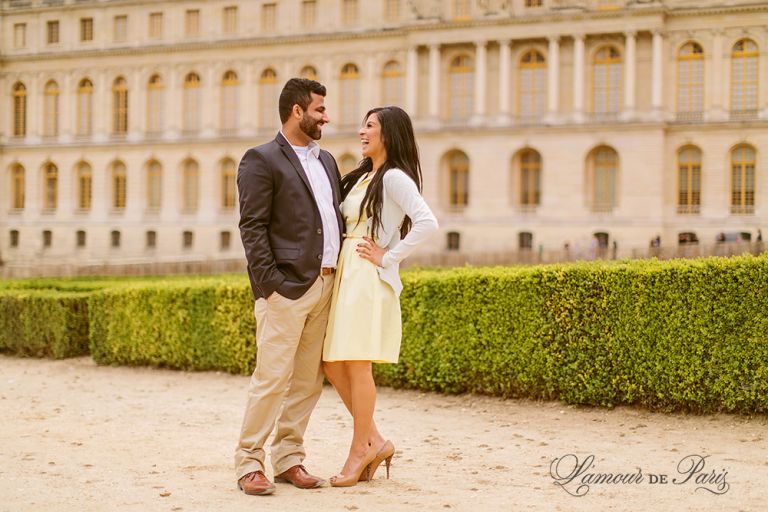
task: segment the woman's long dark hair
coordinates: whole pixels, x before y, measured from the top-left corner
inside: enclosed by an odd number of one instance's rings
[[[360,206],[359,219],[364,215],[372,219],[373,233],[369,234],[375,239],[378,228],[381,224],[381,213],[383,201],[384,175],[389,169],[396,168],[400,169],[414,181],[418,190],[422,191],[422,174],[417,146],[411,121],[407,113],[396,105],[371,109],[364,117],[364,124],[372,114],[376,114],[381,127],[381,137],[387,156],[385,163],[375,173]],[[366,157],[360,163],[358,167],[344,176],[341,182],[343,201],[362,176],[373,170],[373,163],[371,157]],[[406,216],[400,228],[400,234],[403,238],[410,230],[412,223],[410,218]]]

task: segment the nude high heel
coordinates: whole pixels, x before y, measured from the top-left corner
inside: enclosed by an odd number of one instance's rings
[[[375,457],[367,467],[367,471],[362,474],[359,481],[368,481],[372,480],[376,471],[382,462],[385,462],[387,477],[389,480],[391,461],[395,452],[395,448],[392,442],[388,440],[384,444]]]
[[[367,474],[370,463],[376,458],[377,454],[375,453],[370,453],[363,459],[358,467],[348,476],[338,475],[331,477],[330,481],[331,487],[348,487],[355,486],[362,478],[362,476]]]

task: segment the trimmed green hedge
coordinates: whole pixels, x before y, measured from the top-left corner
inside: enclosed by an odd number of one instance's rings
[[[37,290],[33,289],[13,290],[5,289],[0,291],[0,350],[26,356],[61,358],[79,356],[88,354],[88,292],[67,292],[52,290]]]
[[[768,413],[768,254],[758,257],[710,258],[697,260],[602,262],[526,267],[405,271],[402,299],[404,333],[400,364],[375,366],[377,381],[390,386],[454,393],[471,392],[502,396],[562,400],[569,403],[608,406],[634,404],[657,410],[726,411],[749,413]],[[242,275],[217,278],[157,279],[60,282],[58,294],[74,294],[72,286],[91,287],[85,313],[89,318],[90,352],[96,361],[103,364],[132,364],[249,373],[255,361],[254,325],[249,284]],[[29,335],[12,347],[1,337],[0,348],[19,352],[18,344],[33,343]]]
[[[90,343],[91,355],[98,364],[150,365],[189,370],[222,370],[234,373],[251,373],[255,360],[255,327],[250,289],[244,281],[239,284],[215,280],[189,280],[174,282],[160,282],[119,287],[95,293],[89,300],[90,320]]]
[[[768,412],[768,254],[760,257],[716,258],[665,262],[636,261],[613,264],[591,263],[508,269],[463,269],[445,273],[421,272],[407,275],[403,298],[404,338],[400,365],[380,368],[380,382],[393,386],[449,392],[476,392],[503,396],[560,399],[569,403],[599,405],[638,404],[652,409],[710,411]]]

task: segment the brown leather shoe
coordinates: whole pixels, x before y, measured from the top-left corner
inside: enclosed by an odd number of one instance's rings
[[[302,489],[309,489],[321,487],[325,484],[324,480],[309,474],[306,470],[303,465],[295,465],[274,478],[276,482],[291,483],[296,487]]]
[[[245,494],[252,495],[265,495],[272,494],[276,488],[267,478],[262,471],[255,471],[245,475],[238,480],[238,486]]]

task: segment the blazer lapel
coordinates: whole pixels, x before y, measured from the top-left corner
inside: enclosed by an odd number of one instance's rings
[[[312,196],[315,196],[307,176],[295,152],[288,142],[281,133],[278,133],[276,140],[279,145],[284,155],[289,161],[302,180]]]

